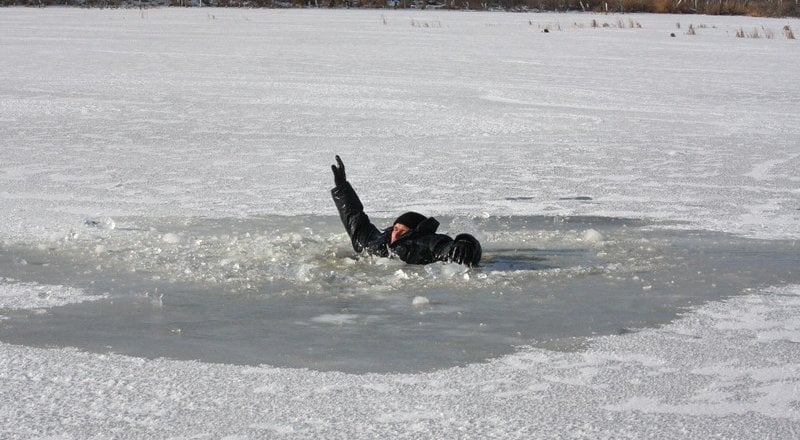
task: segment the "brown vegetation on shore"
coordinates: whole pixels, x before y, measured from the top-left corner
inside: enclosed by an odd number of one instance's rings
[[[40,7],[56,5],[90,7],[138,7],[171,6],[180,7],[201,6],[268,8],[390,8],[492,10],[547,12],[554,11],[558,12],[577,11],[608,13],[664,13],[687,14],[766,16],[777,17],[800,16],[800,0],[0,0],[0,6],[31,6]]]

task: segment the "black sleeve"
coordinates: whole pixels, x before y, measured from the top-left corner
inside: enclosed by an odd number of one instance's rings
[[[337,208],[342,222],[346,231],[350,237],[353,248],[356,252],[360,252],[366,248],[377,239],[381,236],[381,232],[372,224],[368,216],[364,213],[362,204],[355,191],[348,181],[343,184],[337,186],[331,190],[332,197]]]
[[[448,236],[443,236],[439,235],[445,238],[438,240],[435,244],[434,242],[432,250],[434,257],[434,261],[448,261],[450,251],[454,242],[452,238]]]
[[[420,234],[409,238],[398,243],[393,250],[401,260],[409,264],[428,264],[437,261],[446,261],[452,240],[449,236],[441,234]]]

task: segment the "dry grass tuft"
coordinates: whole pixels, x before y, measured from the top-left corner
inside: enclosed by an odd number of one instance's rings
[[[440,28],[442,27],[441,22],[437,21],[430,22],[426,21],[422,21],[414,19],[411,20],[411,25],[412,27],[423,28]]]
[[[642,25],[637,21],[629,18],[627,22],[622,18],[617,18],[616,21],[611,23],[607,22],[601,22],[596,19],[592,19],[592,21],[588,24],[592,28],[613,28],[624,29],[628,28],[633,29],[643,29]],[[578,28],[582,28],[585,26],[575,23],[574,27]]]

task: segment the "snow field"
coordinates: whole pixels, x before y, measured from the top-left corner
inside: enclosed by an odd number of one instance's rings
[[[83,219],[128,216],[226,218],[273,214],[332,213],[329,166],[335,153],[343,155],[349,176],[371,213],[391,218],[399,208],[456,215],[601,215],[688,221],[690,226],[767,238],[791,239],[800,236],[800,111],[800,47],[795,39],[736,39],[736,29],[800,27],[796,19],[630,15],[642,29],[588,28],[595,15],[380,11],[102,10],[5,8],[0,12],[0,237],[6,243],[23,243],[34,247],[72,237]],[[785,285],[705,305],[658,329],[594,339],[586,350],[567,354],[527,348],[488,363],[411,375],[363,375],[145,359],[0,344],[0,435],[4,438],[266,438],[566,438],[795,438],[800,428],[799,288]],[[18,283],[2,278],[0,298],[6,308],[50,307],[81,298],[81,293],[65,286]],[[697,36],[683,33],[689,22],[697,24]],[[40,298],[43,290],[65,299]]]
[[[329,168],[335,154],[342,154],[351,180],[372,213],[393,217],[401,208],[461,215],[533,214],[600,215],[686,220],[699,227],[765,237],[797,237],[800,154],[797,150],[800,55],[797,40],[735,38],[738,28],[800,28],[797,20],[730,17],[630,15],[642,28],[590,28],[591,20],[614,22],[616,17],[585,14],[496,14],[455,12],[227,10],[36,10],[9,8],[0,15],[3,39],[0,93],[0,135],[4,155],[0,170],[3,236],[10,240],[40,241],[65,234],[85,217],[196,215],[217,217],[334,212],[326,190],[332,183]],[[557,24],[561,30],[543,34],[540,28]],[[682,33],[693,22],[698,35]],[[441,26],[412,26],[423,21]]]

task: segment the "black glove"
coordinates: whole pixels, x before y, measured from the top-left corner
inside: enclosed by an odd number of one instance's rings
[[[346,180],[345,167],[342,161],[338,155],[336,155],[335,159],[338,165],[338,168],[335,164],[331,166],[334,176],[334,182],[337,187],[345,184]]]
[[[448,260],[460,264],[471,266],[477,266],[482,256],[482,251],[479,241],[469,234],[460,234],[455,237],[448,254]]]

